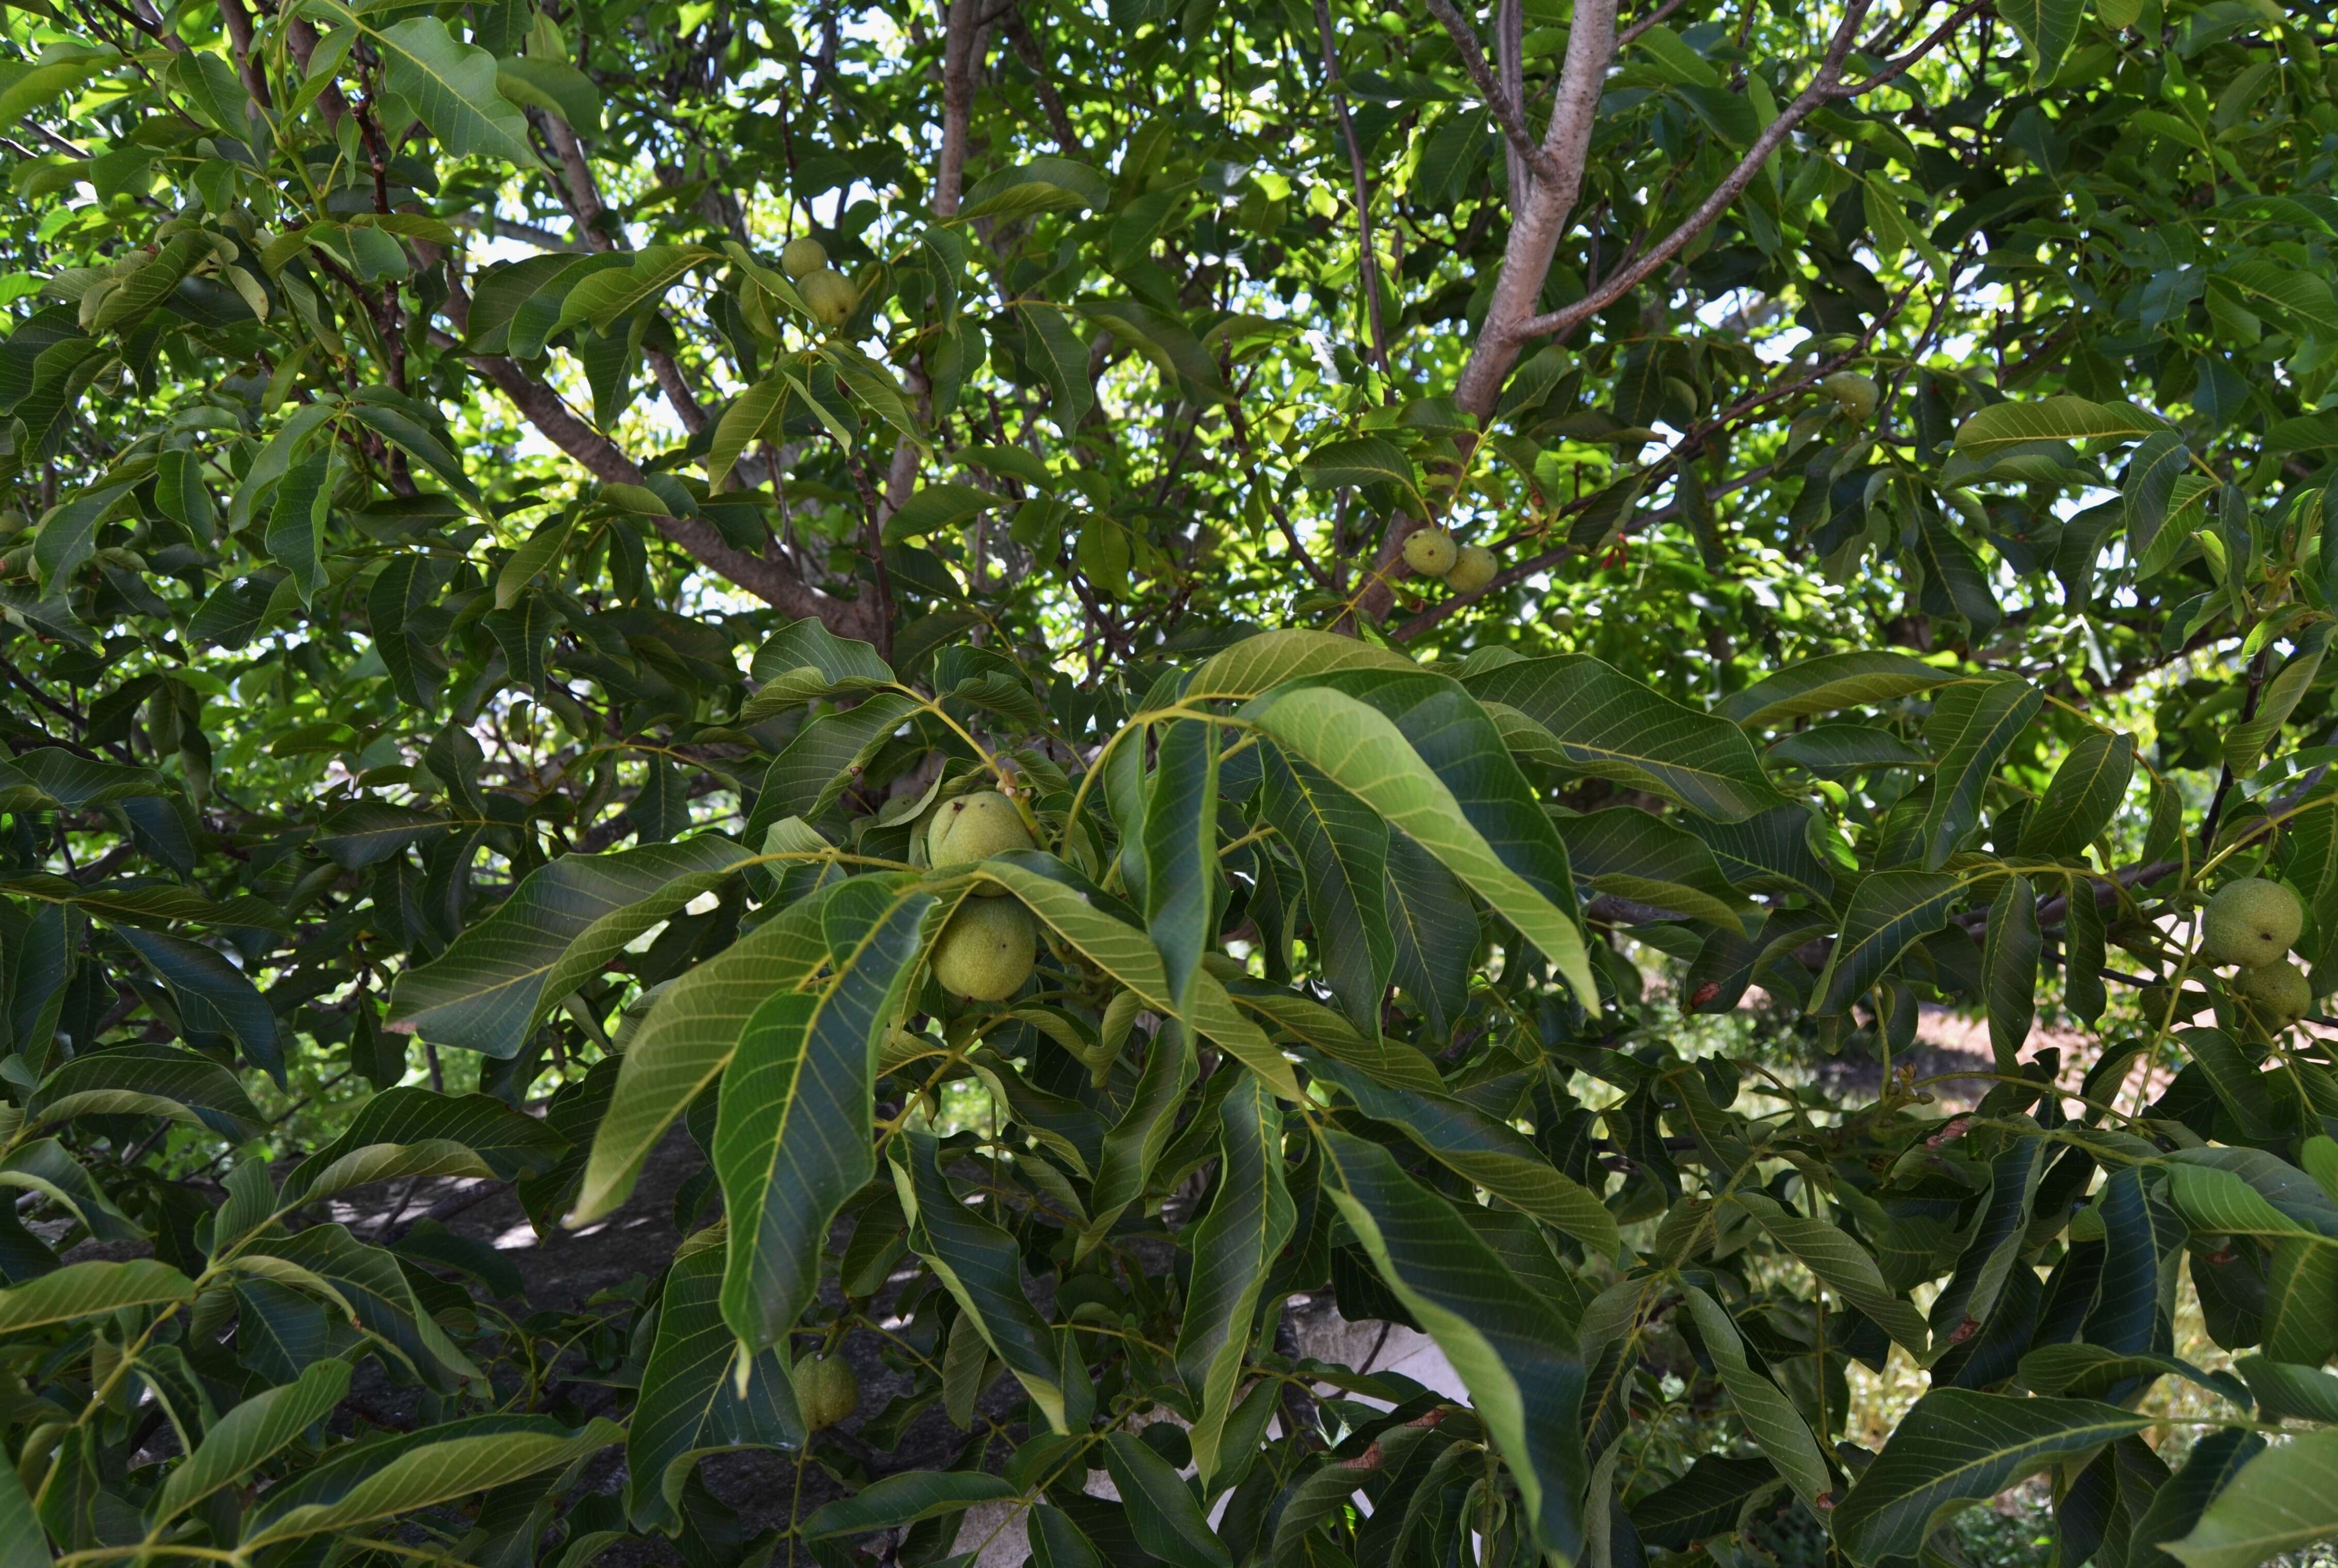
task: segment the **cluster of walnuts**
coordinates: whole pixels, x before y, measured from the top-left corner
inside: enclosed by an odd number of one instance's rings
[[[1423,576],[1442,578],[1456,593],[1466,596],[1485,589],[1496,574],[1498,563],[1490,549],[1479,544],[1459,544],[1446,529],[1431,524],[1409,534],[1403,542],[1403,558],[1410,570]]]
[[[948,993],[968,1000],[1001,1001],[1014,995],[1036,968],[1036,934],[1030,914],[1000,886],[977,885],[974,897],[962,901],[934,943],[931,957],[934,977]],[[1014,802],[997,791],[979,791],[959,796],[942,804],[927,825],[926,847],[928,864],[937,869],[968,864],[1012,850],[1035,848],[1034,840]]]
[[[2264,878],[2247,877],[2225,885],[2210,898],[2204,911],[2201,952],[2207,963],[2239,967],[2229,984],[2230,994],[2271,1031],[2288,1028],[2311,1012],[2314,995],[2305,972],[2286,959],[2304,928],[2304,909],[2297,897],[2285,886]]]

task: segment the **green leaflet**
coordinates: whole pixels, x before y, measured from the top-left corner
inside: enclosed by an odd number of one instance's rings
[[[2270,1558],[2338,1534],[2338,1430],[2322,1430],[2300,1436],[2264,1450],[2245,1465],[2183,1538],[2164,1547],[2189,1568],[2252,1568]]]
[[[1262,747],[1262,812],[1298,859],[1306,887],[1307,911],[1325,978],[1347,1019],[1365,1035],[1377,1039],[1380,1030],[1380,1004],[1394,963],[1394,940],[1383,896],[1389,830],[1357,798],[1335,787],[1318,770],[1272,747]]]
[[[1117,1430],[1105,1439],[1104,1460],[1133,1522],[1150,1552],[1175,1568],[1233,1568],[1233,1560],[1183,1477],[1160,1455],[1134,1434]]]
[[[799,1446],[807,1436],[797,1406],[783,1347],[754,1355],[743,1389],[736,1374],[739,1341],[722,1315],[721,1297],[726,1256],[721,1231],[710,1230],[686,1240],[662,1291],[657,1331],[643,1375],[640,1398],[627,1426],[628,1513],[637,1529],[665,1526],[674,1519],[684,1483],[699,1456],[740,1447]]]
[[[2062,858],[2079,856],[2113,818],[2134,775],[2136,743],[2130,735],[2096,730],[2082,737],[2058,766],[2042,799],[2023,827],[2019,848],[2023,856]]]
[[[170,1520],[211,1493],[242,1480],[253,1468],[331,1412],[347,1391],[352,1369],[346,1360],[325,1360],[309,1366],[295,1383],[259,1392],[221,1416],[205,1435],[201,1445],[171,1472],[153,1502],[151,1516],[158,1522]]]
[[[1245,1352],[1253,1336],[1257,1307],[1269,1270],[1293,1231],[1296,1211],[1285,1185],[1282,1143],[1282,1112],[1261,1082],[1252,1075],[1233,1089],[1221,1108],[1219,1183],[1209,1212],[1190,1233],[1194,1269],[1176,1349],[1177,1368],[1201,1411],[1190,1432],[1196,1466],[1206,1488],[1225,1464],[1219,1448],[1239,1383]]]
[[[1910,946],[1944,926],[1963,885],[1955,876],[1910,871],[1881,871],[1863,877],[1852,892],[1826,970],[1820,977],[1811,1014],[1822,1016],[1840,1014],[1865,994]]]
[[[514,1057],[545,1014],[627,945],[697,897],[722,885],[751,856],[742,847],[717,835],[595,856],[566,855],[530,874],[495,912],[472,926],[437,960],[402,973],[392,988],[388,1026],[498,1058]]]
[[[1144,822],[1144,909],[1148,931],[1161,957],[1164,983],[1176,1016],[1191,1018],[1194,1009],[1194,982],[1204,951],[1213,946],[1218,868],[1218,732],[1216,725],[1194,720],[1165,722],[1160,729],[1156,764],[1149,786]]]
[[[549,1168],[567,1146],[550,1126],[486,1094],[447,1096],[417,1085],[385,1090],[368,1100],[339,1137],[308,1158],[286,1179],[279,1200],[282,1209],[327,1197],[364,1181],[407,1174],[467,1174],[507,1180]],[[397,1160],[399,1150],[415,1152],[410,1161]]]
[[[894,1142],[889,1151],[896,1189],[911,1224],[912,1244],[977,1325],[985,1340],[1057,1431],[1067,1430],[1056,1329],[1034,1308],[1023,1288],[1020,1250],[1010,1236],[961,1203],[940,1167],[938,1144],[930,1133],[909,1130]]]
[[[1750,909],[1705,842],[1699,836],[1636,808],[1618,807],[1560,819],[1557,825],[1575,874],[1600,891],[1737,932]]]
[[[2109,1442],[2147,1427],[2149,1419],[2093,1400],[2031,1397],[1938,1387],[1920,1398],[1832,1515],[1835,1542],[1862,1568],[1891,1558],[1915,1556],[1938,1522],[1966,1504],[1993,1496],[2029,1475],[2086,1454]]]
[[[1113,902],[1062,861],[1041,851],[1017,851],[983,863],[982,874],[1009,889],[1036,916],[1089,960],[1135,994],[1146,1008],[1169,1018],[1177,1015],[1160,955],[1146,935],[1104,906]],[[1204,967],[1195,971],[1191,985],[1194,1029],[1266,1079],[1282,1097],[1296,1102],[1302,1095],[1289,1064],[1262,1032],[1236,1008],[1223,984]]]
[[[891,1475],[879,1479],[852,1496],[823,1505],[802,1522],[800,1534],[810,1540],[890,1529],[959,1512],[981,1503],[1007,1501],[1021,1495],[1016,1485],[1000,1477],[985,1474],[924,1470]]]
[[[1774,728],[1803,717],[1854,707],[1871,707],[1929,690],[1956,679],[1955,673],[1902,654],[1879,650],[1861,650],[1819,656],[1792,664],[1723,701],[1715,712],[1746,730]]]
[[[1588,1475],[1578,1416],[1585,1374],[1571,1335],[1545,1301],[1532,1294],[1456,1216],[1450,1206],[1410,1180],[1382,1147],[1335,1131],[1321,1134],[1328,1191],[1384,1281],[1438,1343],[1469,1391],[1473,1406],[1511,1467],[1528,1514],[1546,1548],[1571,1558],[1582,1544],[1577,1503]]]
[[[1500,850],[1508,847],[1519,855],[1539,847],[1531,839],[1498,846],[1488,838],[1444,779],[1424,760],[1392,720],[1361,699],[1327,685],[1280,688],[1244,711],[1278,743],[1358,798],[1444,864],[1537,947],[1589,1007],[1596,1004],[1597,990],[1575,919],[1512,866]],[[1552,858],[1564,867],[1564,851],[1507,754],[1489,740],[1491,750],[1475,752],[1467,763],[1494,804],[1521,803],[1548,836]],[[1521,815],[1507,811],[1503,817],[1522,835],[1529,832]]]
[[[1928,1357],[1930,1335],[1923,1314],[1888,1287],[1871,1255],[1842,1229],[1820,1220],[1792,1213],[1765,1194],[1750,1191],[1738,1193],[1734,1200],[1747,1210],[1774,1239],[1822,1280],[1880,1326],[1922,1364]]]
[[[2042,946],[2034,889],[2026,876],[2009,876],[1989,908],[1982,959],[1989,1029],[1998,1073],[2009,1075],[2019,1072],[2019,1054],[2026,1043],[2035,1016],[2038,965]]]
[[[1920,828],[1924,870],[1938,871],[1979,821],[1984,787],[2014,741],[2036,716],[2043,703],[2043,694],[2021,679],[2007,677],[1962,681],[1946,688],[1937,697],[1925,726],[1926,740],[1934,749],[1936,763],[1931,793]]]
[[[1613,1215],[1596,1194],[1554,1167],[1533,1143],[1508,1125],[1443,1093],[1388,1090],[1359,1070],[1330,1062],[1318,1064],[1317,1074],[1337,1084],[1366,1115],[1399,1127],[1439,1161],[1506,1202],[1580,1240],[1596,1256],[1612,1260],[1624,1251],[1624,1243]]]
[[[1985,407],[1963,422],[1955,435],[1958,451],[1982,456],[1995,450],[2042,441],[2142,437],[2167,429],[2165,421],[2128,404],[2098,404],[2074,396],[2057,396],[2032,402],[2006,401]],[[2078,9],[2067,0],[2024,0],[2031,8],[2032,25],[2046,7],[2075,17]],[[2015,19],[2013,24],[2019,31],[2025,23]]]
[[[416,16],[379,31],[367,30],[387,61],[387,88],[405,99],[450,152],[457,156],[483,155],[505,160],[525,170],[538,167],[521,112],[499,92],[496,60],[486,51],[454,39],[444,23],[434,16]]]
[[[1506,703],[1548,730],[1571,768],[1664,795],[1715,821],[1737,821],[1782,803],[1744,732],[1729,720],[1683,707],[1594,658],[1583,655],[1564,655],[1505,664],[1468,678],[1468,688],[1480,699]]]
[[[92,1260],[69,1264],[20,1286],[0,1291],[0,1334],[13,1334],[125,1308],[191,1302],[193,1298],[192,1283],[176,1269],[149,1259],[118,1262]]]
[[[464,1496],[542,1471],[565,1465],[624,1438],[624,1428],[597,1417],[577,1432],[503,1432],[456,1437],[415,1447],[356,1485],[336,1501],[297,1506],[267,1522],[241,1543],[238,1550],[250,1551],[312,1534],[354,1533],[361,1526]]]
[[[1686,1298],[1701,1338],[1749,1433],[1804,1504],[1818,1511],[1820,1499],[1828,1494],[1832,1479],[1808,1426],[1795,1406],[1769,1377],[1751,1365],[1737,1327],[1727,1312],[1704,1291],[1691,1286]]]
[[[827,901],[824,922],[830,931],[830,965],[818,990],[776,994],[748,1019],[723,1079],[712,1153],[728,1212],[728,1260],[722,1291],[723,1316],[747,1351],[758,1351],[781,1340],[819,1286],[820,1251],[838,1210],[873,1176],[871,1087],[876,1049],[892,1024],[938,901],[933,896],[864,877],[841,884]]]
[[[604,1216],[624,1201],[646,1154],[691,1102],[720,1075],[732,1058],[747,1021],[775,990],[794,986],[828,959],[829,951],[820,920],[826,894],[803,899],[678,980],[661,996],[634,1033],[620,1065],[616,1091],[596,1132],[569,1224],[581,1225]]]

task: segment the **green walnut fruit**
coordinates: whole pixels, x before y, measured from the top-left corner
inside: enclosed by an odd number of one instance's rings
[[[2281,963],[2302,933],[2304,920],[2303,907],[2294,894],[2280,884],[2252,877],[2226,884],[2211,897],[2205,909],[2203,951],[2210,963],[2255,969]]]
[[[977,791],[946,801],[936,812],[928,826],[926,839],[928,865],[939,868],[977,862],[1007,851],[1035,848],[1034,841],[1011,799],[995,791]],[[976,889],[983,897],[1002,895],[1005,889],[991,884]]]
[[[859,293],[850,281],[832,269],[822,267],[799,279],[799,289],[806,305],[817,320],[830,328],[840,327],[850,319],[859,303]]]
[[[823,245],[809,235],[799,237],[788,242],[781,253],[781,269],[791,281],[801,281],[811,274],[827,268],[828,255]]]
[[[1490,583],[1497,573],[1498,564],[1493,553],[1485,546],[1472,544],[1460,545],[1452,566],[1445,577],[1447,584],[1456,594],[1468,595],[1480,592]]]
[[[856,1376],[844,1357],[808,1355],[793,1366],[791,1377],[799,1408],[810,1430],[818,1431],[837,1426],[852,1415],[859,1402],[859,1388]]]
[[[2304,972],[2290,963],[2279,962],[2265,966],[2243,969],[2231,982],[2231,991],[2273,1030],[2286,1029],[2311,1013],[2313,1000],[2311,985]]]
[[[936,941],[932,956],[933,975],[944,989],[957,996],[972,1001],[1002,1001],[1015,995],[1035,970],[1037,942],[1031,917],[1019,903],[1010,900],[968,900],[961,903]]]
[[[1840,371],[1822,377],[1819,383],[1820,387],[1835,400],[1842,410],[1852,419],[1863,421],[1872,416],[1880,402],[1881,389],[1874,380],[1863,375],[1849,371]]]
[[[1409,568],[1420,575],[1442,578],[1453,570],[1459,555],[1458,547],[1450,534],[1440,528],[1431,526],[1420,529],[1407,536],[1403,544],[1403,557]]]

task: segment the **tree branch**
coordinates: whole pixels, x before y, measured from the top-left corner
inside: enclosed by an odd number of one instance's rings
[[[1751,149],[1693,212],[1667,236],[1571,305],[1520,322],[1517,329],[1520,338],[1565,333],[1623,297],[1667,263],[1732,206],[1769,159],[1804,118],[1829,99],[1843,95],[1840,86],[1841,71],[1871,0],[1852,0],[1816,76],[1756,138]]]
[[[1391,371],[1379,279],[1378,258],[1372,237],[1370,204],[1370,189],[1363,158],[1344,93],[1338,84],[1341,79],[1327,0],[1314,0],[1321,62],[1349,155],[1360,236],[1360,278],[1365,290],[1375,360],[1385,383]]]
[[[1429,9],[1443,25],[1453,41],[1464,66],[1508,141],[1512,172],[1511,189],[1519,190],[1518,172],[1521,165],[1537,174],[1547,174],[1543,154],[1525,123],[1519,97],[1508,83],[1512,54],[1506,47],[1503,61],[1504,79],[1498,80],[1484,56],[1473,26],[1448,0],[1425,0]]]
[[[873,629],[871,610],[863,601],[842,601],[810,586],[784,561],[752,554],[732,546],[710,523],[696,517],[659,516],[654,524],[665,537],[710,571],[793,617],[816,617],[833,631],[866,639]],[[463,355],[466,363],[490,380],[539,432],[603,482],[643,485],[644,472],[608,438],[572,410],[554,387],[532,377],[514,360],[503,356]],[[460,354],[461,343],[445,331],[434,328],[428,337],[435,347]]]
[[[950,0],[944,44],[943,72],[944,120],[933,203],[934,213],[941,219],[954,218],[958,211],[969,142],[974,70],[981,17],[980,0]]]

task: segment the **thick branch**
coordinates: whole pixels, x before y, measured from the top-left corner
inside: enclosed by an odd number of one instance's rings
[[[1501,268],[1472,356],[1457,386],[1456,397],[1463,410],[1482,420],[1489,417],[1519,348],[1521,325],[1531,316],[1581,187],[1586,157],[1614,47],[1616,7],[1613,0],[1584,0],[1577,5],[1552,115],[1539,151],[1549,172],[1518,206]]]
[[[239,75],[251,99],[263,109],[272,108],[272,97],[263,69],[253,50],[254,32],[251,17],[241,0],[220,0],[220,11]]]
[[[959,207],[969,142],[975,64],[981,17],[980,0],[952,0],[948,8],[943,62],[944,121],[933,204],[936,216],[945,219],[955,218]]]

